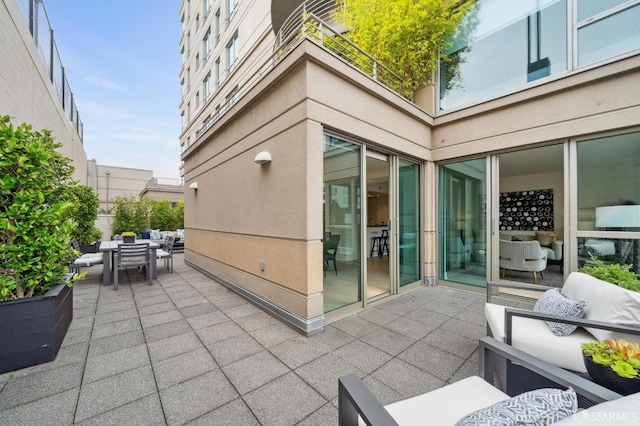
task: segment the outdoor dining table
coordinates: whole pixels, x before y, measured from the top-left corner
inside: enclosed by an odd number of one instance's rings
[[[98,251],[103,253],[103,285],[109,285],[113,283],[112,278],[112,260],[114,254],[117,250],[119,244],[124,244],[124,241],[120,240],[114,241],[101,241]],[[157,249],[161,247],[158,243],[146,240],[138,241],[136,242],[148,242],[151,253],[150,254],[152,260],[151,263],[151,273],[153,278],[157,278],[157,259],[156,255]],[[113,271],[115,274],[118,271]]]

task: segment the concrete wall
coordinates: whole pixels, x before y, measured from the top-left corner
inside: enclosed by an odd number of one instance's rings
[[[97,183],[93,190],[97,193],[100,203],[99,210],[103,212],[109,211],[113,208],[115,199],[120,196],[138,195],[144,189],[146,184],[153,178],[153,170],[136,169],[121,167],[101,165],[89,166],[90,171],[94,171],[97,175],[90,175],[89,180]],[[105,174],[108,170],[109,175]],[[107,180],[108,182],[108,191],[107,188]],[[109,201],[107,204],[107,197]]]
[[[0,64],[0,115],[8,115],[12,117],[12,124],[17,125],[25,122],[32,125],[35,130],[47,129],[51,130],[53,138],[64,146],[59,150],[67,157],[73,160],[75,170],[73,178],[83,184],[87,184],[87,157],[78,133],[67,117],[59,101],[23,15],[14,0],[1,0],[0,5]]]

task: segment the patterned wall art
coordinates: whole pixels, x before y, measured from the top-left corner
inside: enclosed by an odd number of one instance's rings
[[[500,193],[500,230],[517,230],[550,231],[554,230],[553,189],[543,189],[539,190],[531,190],[515,192]]]

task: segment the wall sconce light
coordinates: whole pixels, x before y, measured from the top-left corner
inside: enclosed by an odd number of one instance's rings
[[[264,151],[257,154],[254,161],[256,164],[263,165],[271,162],[272,158],[270,153],[266,151]]]
[[[198,188],[198,182],[194,182],[189,185],[189,188],[193,190],[197,190]]]

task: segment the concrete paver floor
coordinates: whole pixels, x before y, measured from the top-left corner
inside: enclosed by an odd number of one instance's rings
[[[140,270],[120,271],[120,289],[116,292],[100,283],[102,266],[91,267],[86,280],[74,284],[74,317],[56,361],[0,375],[0,425],[7,425],[298,425],[337,425],[338,376],[357,373],[384,404],[414,396],[477,373],[477,340],[486,334],[482,294],[439,286],[418,289],[326,326],[323,332],[311,337],[303,336],[220,284],[185,264],[181,255],[176,255],[174,274],[160,269],[153,286],[148,286]]]

